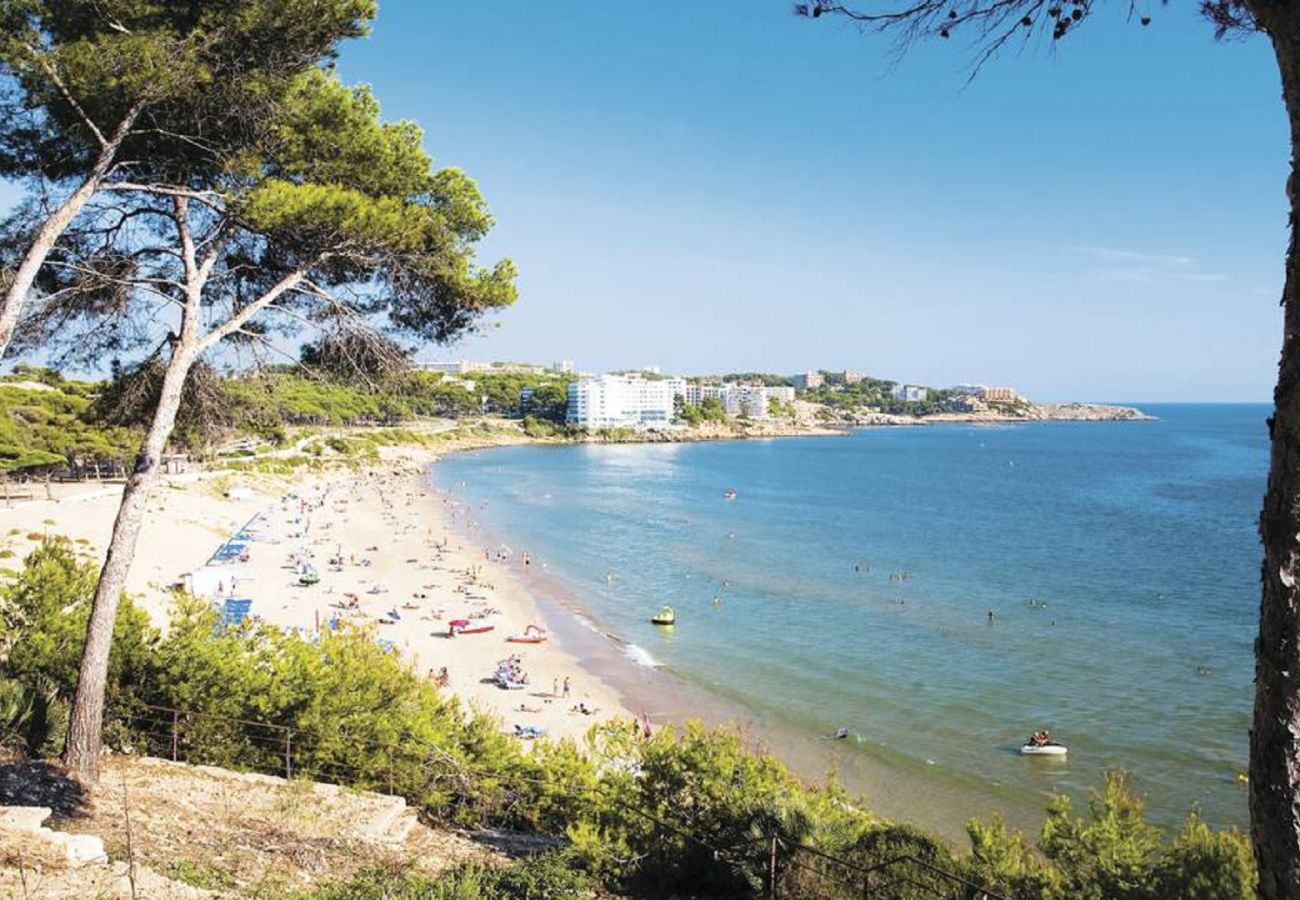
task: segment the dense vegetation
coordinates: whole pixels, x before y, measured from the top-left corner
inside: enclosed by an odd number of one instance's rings
[[[527,415],[538,434],[563,434],[569,376],[550,373],[536,374],[486,373],[464,381],[407,369],[383,378],[358,381],[302,368],[276,368],[242,376],[222,377],[210,369],[197,367],[190,380],[171,446],[204,456],[240,437],[258,437],[280,445],[286,438],[285,426],[314,427],[394,425],[425,417],[458,418],[477,415],[486,410],[508,415]],[[0,472],[33,473],[67,465],[75,469],[93,462],[129,466],[157,399],[162,373],[158,366],[148,363],[99,383],[68,380],[53,370],[19,366],[14,374],[0,378]],[[525,389],[532,389],[531,401],[521,405],[520,396]]]
[[[41,470],[53,465],[68,463],[75,465],[87,462],[109,462],[124,465],[131,459],[140,436],[130,428],[113,426],[98,420],[93,412],[94,386],[65,380],[54,371],[21,369],[0,382],[0,473]]]
[[[1141,799],[1123,776],[1111,776],[1079,817],[1065,798],[1055,798],[1036,849],[997,821],[971,824],[972,853],[961,856],[921,830],[877,820],[833,783],[823,788],[806,787],[773,756],[753,752],[739,733],[691,724],[644,737],[633,723],[601,725],[590,732],[585,746],[544,742],[527,754],[490,719],[470,716],[363,631],[327,633],[314,642],[255,622],[224,630],[206,604],[178,595],[172,626],[160,635],[137,608],[124,601],[111,649],[106,733],[111,745],[170,755],[173,719],[155,706],[198,712],[177,719],[178,753],[187,760],[283,774],[287,744],[291,744],[295,775],[399,792],[436,819],[467,825],[491,824],[556,836],[563,852],[495,873],[467,867],[438,879],[371,871],[317,894],[321,900],[376,896],[405,897],[581,896],[594,883],[637,896],[758,896],[766,887],[774,838],[778,845],[777,876],[782,896],[861,897],[863,884],[853,868],[901,856],[911,857],[876,884],[875,896],[909,898],[955,888],[931,869],[940,868],[1011,898],[1242,898],[1250,895],[1255,873],[1248,843],[1237,831],[1213,832],[1194,817],[1171,842],[1143,819]],[[0,591],[0,741],[38,755],[60,745],[96,572],[63,540],[41,542]]]

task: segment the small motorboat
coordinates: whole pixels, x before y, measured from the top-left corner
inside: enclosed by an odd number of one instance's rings
[[[735,500],[737,497],[737,492],[733,489],[727,489],[724,493],[725,499],[730,500]]]
[[[534,624],[529,624],[526,628],[523,633],[511,635],[506,638],[507,641],[518,643],[541,643],[547,641],[549,636],[546,630]]]
[[[1064,756],[1068,753],[1067,747],[1058,743],[1053,742],[1044,744],[1034,744],[1030,743],[1022,746],[1019,751],[1021,755]]]
[[[663,626],[671,626],[675,624],[675,613],[672,606],[664,605],[659,612],[650,619],[653,624]]]

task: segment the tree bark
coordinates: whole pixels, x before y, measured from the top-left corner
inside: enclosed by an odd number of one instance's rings
[[[23,307],[40,269],[58,240],[98,189],[115,164],[118,151],[133,126],[141,108],[137,107],[128,112],[113,134],[103,146],[92,169],[81,183],[37,229],[0,302],[0,358],[4,357],[17,326]]]
[[[115,622],[144,517],[146,504],[161,473],[161,458],[175,423],[186,379],[197,357],[192,348],[177,344],[166,371],[158,408],[141,448],[134,471],[128,478],[93,601],[70,720],[64,760],[70,774],[86,784],[94,784],[98,778],[107,672]]]
[[[162,455],[173,430],[189,371],[203,352],[198,332],[203,287],[216,255],[202,267],[197,262],[188,216],[188,200],[182,196],[175,196],[173,217],[177,228],[185,274],[185,295],[179,335],[174,338],[157,408],[138,455],[134,470],[127,481],[93,600],[72,708],[64,761],[71,775],[89,786],[97,782],[101,748],[106,678],[116,617],[142,525],[147,501],[160,475]]]
[[[1256,649],[1255,703],[1250,745],[1250,797],[1251,832],[1259,871],[1259,896],[1271,900],[1300,900],[1300,253],[1297,248],[1297,227],[1300,223],[1300,197],[1294,189],[1300,167],[1300,12],[1294,3],[1252,4],[1257,20],[1272,39],[1281,75],[1283,95],[1291,129],[1292,157],[1288,190],[1290,232],[1282,300],[1284,332],[1273,416],[1269,420],[1272,460],[1259,526],[1264,551],[1259,627]]]

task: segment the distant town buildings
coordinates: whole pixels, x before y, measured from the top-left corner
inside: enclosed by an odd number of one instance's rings
[[[1017,391],[1011,387],[993,387],[977,384],[956,384],[949,389],[952,394],[958,397],[972,398],[985,402],[1016,402],[1021,399]]]
[[[450,375],[463,375],[477,373],[517,374],[543,374],[548,370],[543,365],[534,364],[495,362],[483,362],[461,360],[444,362],[416,362],[412,364],[417,370]]]
[[[899,384],[892,389],[892,394],[895,399],[905,402],[925,402],[928,397],[928,389],[924,387],[915,385]]]
[[[574,362],[571,360],[561,360],[552,364],[552,370],[558,373],[567,374],[574,372]]]
[[[685,382],[681,394],[684,405],[699,406],[706,400],[717,399],[727,415],[735,417],[743,416],[756,419],[762,419],[771,417],[771,403],[774,399],[782,403],[794,403],[795,389],[789,386],[768,386],[750,383],[701,384],[696,382]]]
[[[1015,389],[1010,387],[983,387],[979,395],[980,399],[986,402],[1015,402],[1019,400],[1019,396]]]
[[[843,379],[846,385],[854,385],[859,383],[863,380],[864,376],[863,374],[855,371],[846,369],[843,373]]]
[[[814,389],[823,385],[824,381],[824,376],[819,372],[810,370],[801,374],[795,375],[790,378],[790,382],[795,388],[807,390]]]

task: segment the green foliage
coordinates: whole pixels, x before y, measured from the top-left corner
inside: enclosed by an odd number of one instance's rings
[[[171,442],[192,450],[202,450],[233,430],[238,411],[225,387],[226,383],[210,365],[201,361],[194,366],[186,380]],[[88,420],[102,427],[128,429],[141,434],[151,423],[161,395],[166,368],[165,362],[155,354],[130,370],[116,371],[113,379],[101,386],[88,413]]]
[[[532,415],[525,415],[522,422],[524,433],[530,437],[541,439],[554,438],[567,435],[567,431],[548,420],[539,418]]]
[[[481,373],[476,372],[471,376],[478,393],[486,399],[486,407],[488,411],[504,414],[523,412],[559,425],[565,421],[568,385],[575,380],[573,375],[553,373],[536,373],[493,372]],[[530,388],[533,392],[532,399],[526,410],[521,408],[521,393]]]
[[[1069,894],[1080,899],[1113,900],[1144,896],[1145,882],[1154,856],[1160,845],[1160,832],[1144,819],[1144,800],[1133,789],[1129,778],[1121,773],[1108,773],[1102,790],[1091,795],[1086,819],[1070,817],[1071,803],[1067,796],[1056,796],[1049,805],[1049,816],[1043,827],[1040,843],[1043,852],[1062,874]]]
[[[63,539],[46,539],[26,557],[24,568],[0,590],[0,677],[25,693],[26,714],[21,727],[12,733],[20,735],[28,753],[38,756],[52,756],[61,750],[68,723],[70,698],[75,687],[96,575],[95,567],[77,559],[70,543]],[[128,704],[134,689],[148,677],[150,652],[156,637],[145,614],[124,597],[116,624],[109,662],[107,696],[114,703]]]
[[[53,389],[35,390],[14,386],[15,381],[32,381],[29,371],[0,384],[0,473],[67,462],[113,462],[125,464],[132,459],[139,442],[139,431],[132,428],[110,425],[97,419],[92,409],[92,385],[58,380],[44,381]]]
[[[27,730],[32,718],[33,696],[31,691],[18,681],[10,679],[0,679],[0,749],[19,748],[27,749]]]
[[[1255,896],[1257,877],[1255,860],[1249,839],[1237,830],[1213,831],[1194,813],[1171,846],[1166,849],[1156,864],[1151,895],[1155,897],[1184,897],[1202,900],[1236,900]]]
[[[1209,900],[1242,900],[1254,896],[1257,876],[1249,841],[1236,830],[1213,832],[1193,813],[1176,839],[1166,846],[1159,831],[1144,819],[1144,802],[1123,773],[1107,773],[1102,789],[1091,794],[1086,817],[1071,817],[1068,797],[1053,797],[1041,834],[1038,853],[1031,851],[1022,835],[1009,831],[997,817],[988,825],[973,821],[968,828],[972,843],[971,872],[1010,898],[1157,900],[1172,897],[1194,897]]]
[[[630,887],[666,893],[688,889],[702,895],[736,895],[761,886],[768,863],[768,841],[774,836],[788,844],[819,843],[827,836],[856,836],[870,821],[846,805],[836,790],[817,791],[804,786],[776,757],[751,751],[736,731],[707,729],[698,723],[688,723],[680,733],[666,727],[647,740],[627,728],[609,727],[593,734],[592,753],[603,761],[598,815],[572,824],[568,833],[585,864],[602,877]]]
[[[331,53],[340,40],[361,35],[375,12],[374,0],[223,0],[198,4],[150,0],[128,0],[111,4],[42,0],[4,0],[0,5],[0,71],[7,82],[4,93],[27,114],[7,117],[0,131],[0,174],[11,176],[76,177],[90,165],[99,146],[82,118],[82,112],[109,134],[133,107],[147,108],[149,125],[128,136],[120,155],[131,162],[126,174],[146,180],[176,170],[221,169],[228,144],[244,138],[252,121],[284,93],[284,81]]]
[[[97,571],[94,565],[78,560],[70,543],[63,538],[46,539],[27,556],[20,574],[0,589],[0,645],[4,658],[0,674],[34,687],[42,678],[55,685],[61,697],[69,697],[75,685]],[[109,698],[121,697],[143,678],[148,667],[148,657],[156,637],[144,612],[124,597],[117,621],[109,664]]]
[[[770,387],[787,386],[790,382],[789,377],[770,373],[750,372],[746,373],[732,373],[723,375],[719,377],[710,376],[708,380],[717,383],[734,382],[755,383]]]
[[[698,427],[705,423],[724,423],[729,420],[722,403],[718,397],[709,397],[703,399],[699,405],[683,404],[678,411],[676,416],[691,427]]]
[[[362,870],[349,881],[330,885],[307,894],[298,895],[296,900],[369,900],[380,897],[390,900],[529,900],[577,900],[596,896],[592,881],[570,866],[562,854],[549,853],[503,866],[495,866],[479,863],[466,863],[436,877],[375,867]]]
[[[974,820],[967,825],[972,848],[969,867],[977,882],[989,885],[1011,900],[1038,900],[1059,895],[1062,889],[1061,876],[1045,859],[1032,848],[1022,834],[1009,830],[998,814],[987,824]]]

